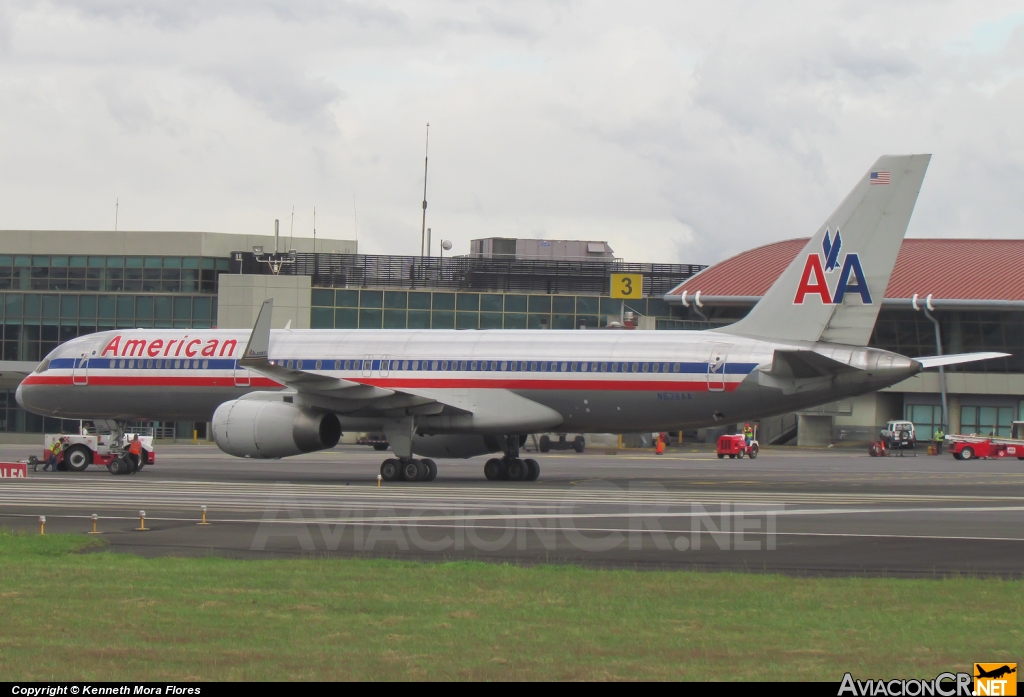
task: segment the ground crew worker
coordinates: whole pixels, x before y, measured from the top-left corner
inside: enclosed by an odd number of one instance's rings
[[[936,450],[937,454],[941,455],[944,438],[944,432],[941,424],[934,432],[934,438]]]
[[[43,469],[44,473],[47,469],[52,467],[52,471],[56,472],[62,448],[61,447],[61,443],[59,439],[55,439],[49,449]]]
[[[665,449],[666,441],[666,433],[659,433],[657,438],[656,445],[656,454],[660,455],[664,453]]]
[[[139,434],[135,434],[129,446],[129,455],[132,462],[132,472],[135,472],[139,470],[141,465],[141,457],[142,445],[138,435]]]
[[[750,423],[746,423],[743,432],[746,447],[750,447],[752,445],[754,433]]]

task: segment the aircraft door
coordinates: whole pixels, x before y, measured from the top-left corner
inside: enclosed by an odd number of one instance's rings
[[[75,359],[73,367],[73,376],[72,374],[73,385],[88,385],[88,365],[89,361],[86,353],[83,353],[80,358]]]
[[[249,371],[238,364],[240,363],[236,360],[234,366],[234,385],[237,387],[249,387],[251,384],[251,375]]]
[[[727,362],[727,357],[729,346],[722,344],[718,344],[713,347],[708,360],[708,369],[707,373],[708,387],[708,391],[724,391],[725,387],[725,378]]]

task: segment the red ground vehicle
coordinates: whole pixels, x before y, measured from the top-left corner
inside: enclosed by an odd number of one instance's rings
[[[1024,432],[1024,422],[1017,421],[1012,424],[1011,438],[1004,438],[974,435],[950,435],[945,438],[950,453],[956,460],[970,460],[978,458],[996,458],[1015,457],[1020,460],[1024,460]]]
[[[732,459],[741,458],[745,455],[751,459],[755,459],[759,451],[759,445],[756,439],[756,427],[754,433],[754,438],[749,447],[745,443],[745,437],[741,434],[724,435],[720,436],[717,442],[717,454],[719,459],[722,459],[728,455]]]

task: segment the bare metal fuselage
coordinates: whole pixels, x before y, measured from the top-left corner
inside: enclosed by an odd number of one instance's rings
[[[718,332],[566,331],[533,331],[275,330],[270,338],[270,359],[297,369],[427,397],[471,411],[494,412],[481,421],[494,425],[483,430],[501,434],[501,396],[510,392],[556,411],[563,421],[551,426],[574,432],[616,432],[670,430],[741,421],[783,413],[886,387],[920,371],[920,365],[907,358],[875,349],[820,343],[763,341]],[[237,365],[250,332],[232,330],[126,330],[91,334],[62,344],[18,387],[17,401],[33,413],[76,419],[209,421],[218,405],[252,392],[284,389],[279,383]],[[841,374],[782,383],[766,375],[777,351],[811,351],[851,368]],[[343,408],[307,400],[311,407],[336,412],[346,430],[378,429],[390,415],[372,404],[346,404]],[[424,432],[468,432],[464,426],[438,418],[423,418]]]

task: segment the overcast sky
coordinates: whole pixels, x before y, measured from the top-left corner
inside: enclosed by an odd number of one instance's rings
[[[299,235],[310,236],[315,205],[318,236],[358,240],[365,253],[413,254],[419,251],[425,123],[431,122],[428,226],[465,254],[471,238],[493,236],[606,239],[626,260],[709,263],[762,243],[812,234],[880,153],[933,152],[934,156],[909,230],[911,236],[1020,237],[1024,207],[1024,8],[1017,2],[599,2],[505,2],[254,0],[73,0],[45,2],[5,0],[0,9],[0,229],[113,229],[116,198],[120,198],[119,228],[271,233],[275,216]]]

